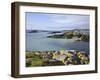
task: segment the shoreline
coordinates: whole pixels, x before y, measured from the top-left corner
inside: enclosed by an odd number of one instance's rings
[[[84,64],[89,64],[89,55],[83,54],[86,52],[81,51],[69,50],[71,51],[65,50],[62,50],[58,51],[41,51],[43,52],[40,51],[26,52],[26,67],[30,67],[41,66],[49,66],[64,65],[84,65],[82,64],[86,65]]]

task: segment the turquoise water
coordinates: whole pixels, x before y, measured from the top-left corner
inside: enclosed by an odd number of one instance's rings
[[[89,53],[89,42],[77,41],[75,41],[71,39],[61,39],[47,38],[48,35],[51,35],[47,32],[39,32],[37,33],[26,33],[26,51],[49,51],[54,50],[55,51],[64,49],[64,50],[68,49],[66,50],[77,50],[84,51],[88,53]]]

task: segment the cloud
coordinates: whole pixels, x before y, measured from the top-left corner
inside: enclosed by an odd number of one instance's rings
[[[65,24],[63,23],[68,23],[69,21],[69,17],[64,15],[53,15],[49,17],[51,18],[50,19],[55,22],[58,23]]]
[[[72,24],[82,22],[86,23],[85,22],[87,23],[88,20],[89,22],[88,18],[89,20],[89,17],[85,15],[86,16],[82,15],[74,15],[70,14],[68,15],[54,15],[50,16],[50,19],[56,23],[61,24]]]
[[[79,15],[73,14],[44,14],[40,13],[42,14],[39,13],[39,15],[35,14],[32,14],[33,18],[29,17],[31,16],[26,16],[28,17],[27,20],[26,25],[28,26],[25,28],[30,29],[37,29],[52,30],[63,30],[70,29],[85,28],[89,28],[89,15],[81,15],[77,14]]]

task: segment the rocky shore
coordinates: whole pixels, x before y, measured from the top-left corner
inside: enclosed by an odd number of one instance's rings
[[[26,52],[26,67],[43,66],[51,66],[66,65],[78,65],[89,64],[89,55],[83,51],[69,50],[61,50],[59,51],[38,51],[28,52],[30,51]]]

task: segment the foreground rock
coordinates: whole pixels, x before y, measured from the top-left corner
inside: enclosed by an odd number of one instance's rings
[[[27,67],[40,66],[51,66],[66,65],[78,65],[89,64],[89,55],[86,53],[82,51],[68,50],[61,50],[59,51],[42,51],[28,52],[26,54],[26,65]]]

